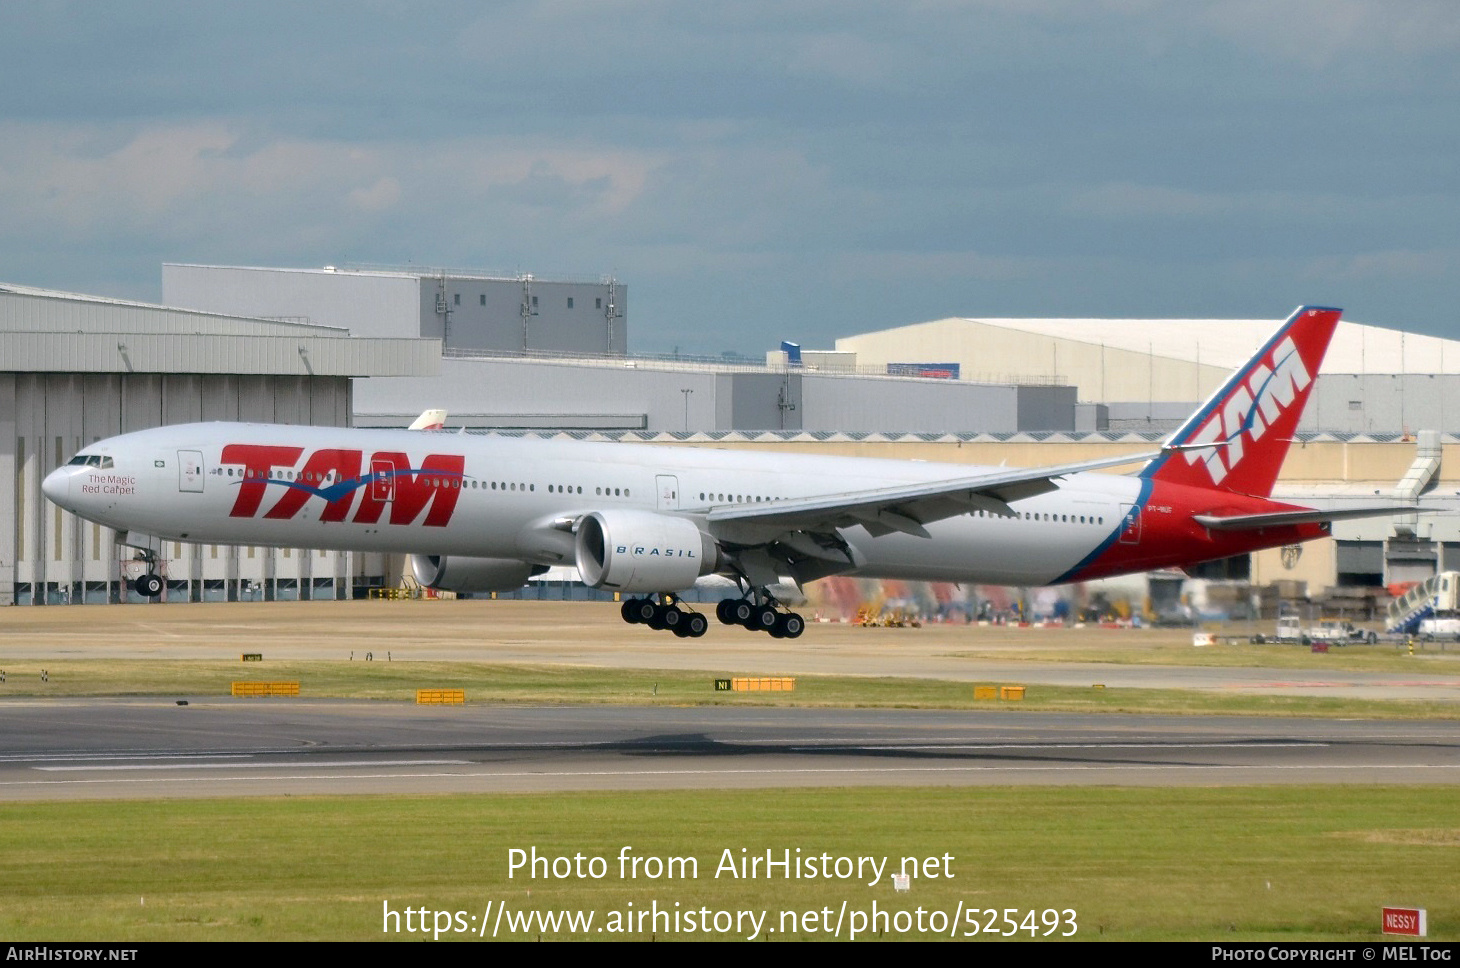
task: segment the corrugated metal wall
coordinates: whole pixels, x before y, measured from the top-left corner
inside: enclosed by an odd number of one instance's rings
[[[623,355],[627,350],[627,288],[620,283],[585,282],[486,277],[474,275],[343,270],[335,271],[165,264],[163,268],[163,301],[170,305],[194,307],[211,312],[263,317],[308,319],[312,323],[346,328],[356,336],[389,337],[423,337],[442,340],[448,348],[504,353],[537,352]],[[524,322],[522,311],[525,296],[530,314]]]
[[[975,384],[961,381],[905,380],[812,373],[740,373],[690,365],[676,369],[624,364],[608,365],[559,360],[443,359],[440,377],[428,379],[375,378],[356,385],[357,419],[361,426],[405,426],[426,406],[447,407],[452,425],[662,431],[798,430],[869,433],[958,433],[1074,430],[1075,388]]]
[[[0,604],[142,601],[125,583],[141,572],[131,549],[116,546],[112,531],[81,520],[46,501],[39,488],[44,476],[83,447],[105,437],[164,424],[208,420],[238,420],[342,426],[350,424],[351,388],[348,378],[251,375],[0,373],[0,475],[13,484],[13,514],[0,514]],[[154,544],[167,585],[164,600],[187,601],[350,597],[356,584],[383,583],[388,565],[384,555],[159,542]]]

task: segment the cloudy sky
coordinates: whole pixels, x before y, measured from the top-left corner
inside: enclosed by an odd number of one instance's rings
[[[3,0],[0,20],[0,280],[157,301],[162,261],[295,266],[358,263],[445,265],[580,279],[612,273],[629,286],[632,350],[759,353],[784,338],[827,347],[835,336],[951,315],[1281,317],[1302,301],[1342,305],[1355,320],[1460,338],[1460,5],[1451,0],[752,0],[723,4],[647,0],[119,2]]]

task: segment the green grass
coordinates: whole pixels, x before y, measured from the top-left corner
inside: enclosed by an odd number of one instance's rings
[[[475,796],[308,798],[0,805],[0,934],[12,940],[353,939],[421,937],[384,931],[384,906],[481,913],[489,902],[522,912],[569,908],[594,912],[600,927],[611,913],[646,909],[768,910],[775,928],[781,911],[850,910],[916,911],[1073,909],[1080,940],[1377,940],[1380,906],[1395,903],[1428,907],[1431,940],[1459,938],[1460,794],[1454,787],[1345,786],[1260,788],[1070,788],[848,789]],[[952,878],[919,879],[908,896],[854,879],[737,879],[714,875],[725,850],[738,859],[742,850],[811,855],[937,858],[949,853]],[[605,878],[508,878],[508,850],[534,848],[545,856],[603,857]],[[696,879],[620,879],[616,857],[626,845],[638,858],[695,857]],[[802,928],[771,936],[821,938]]]
[[[463,688],[470,702],[537,704],[738,705],[916,708],[977,708],[986,710],[1302,716],[1387,719],[1453,719],[1460,715],[1460,706],[1452,702],[1268,695],[1194,690],[1029,686],[1023,702],[973,702],[973,683],[900,677],[800,676],[792,693],[730,693],[714,691],[714,673],[676,670],[644,670],[546,665],[495,665],[459,662],[312,661],[246,663],[203,660],[85,660],[8,662],[0,697],[157,697],[195,700],[228,696],[232,680],[299,680],[302,697],[413,702],[417,688]],[[744,674],[742,670],[728,670],[723,675]]]

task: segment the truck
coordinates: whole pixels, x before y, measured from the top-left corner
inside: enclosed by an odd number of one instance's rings
[[[1333,645],[1345,645],[1353,643],[1374,644],[1378,639],[1377,633],[1357,627],[1350,621],[1339,619],[1323,619],[1315,626],[1305,627],[1300,617],[1294,614],[1279,615],[1274,636],[1256,634],[1250,639],[1253,644],[1277,643],[1310,645],[1314,643],[1323,643]]]

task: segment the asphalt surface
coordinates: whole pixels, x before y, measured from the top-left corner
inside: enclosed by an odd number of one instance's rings
[[[1319,720],[875,710],[474,706],[446,709],[397,704],[312,700],[217,700],[181,706],[160,700],[49,700],[0,703],[0,734],[7,738],[0,760],[0,800],[382,793],[396,794],[853,785],[1189,785],[1315,783],[1460,783],[1460,723],[1339,722]]]
[[[0,800],[371,793],[501,792],[618,789],[884,785],[1386,783],[1460,783],[1460,721],[1401,722],[942,711],[468,705],[456,708],[306,699],[240,700],[191,696],[186,706],[169,699],[0,699]],[[254,650],[282,659],[359,657],[520,662],[776,673],[816,672],[1249,691],[1460,701],[1460,676],[1452,655],[1434,655],[1401,673],[1327,670],[1321,657],[1302,670],[1030,661],[1040,642],[1092,650],[1181,640],[1182,633],[1014,632],[969,629],[869,630],[814,625],[793,644],[718,626],[705,639],[688,641],[624,625],[605,606],[441,602],[9,609],[0,632],[0,658],[216,658]]]

